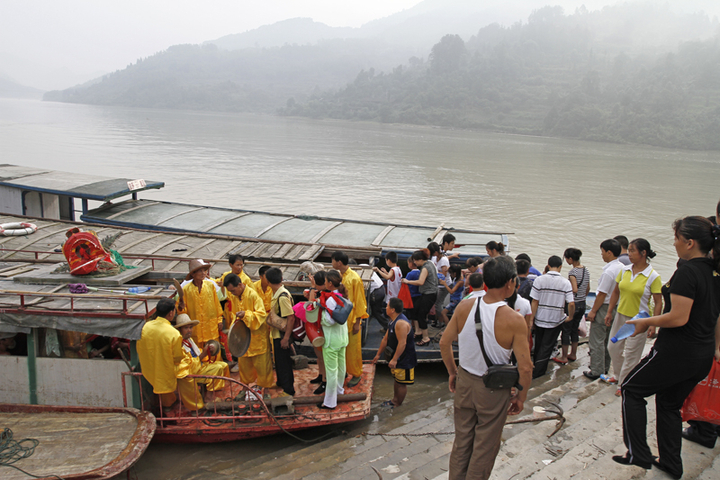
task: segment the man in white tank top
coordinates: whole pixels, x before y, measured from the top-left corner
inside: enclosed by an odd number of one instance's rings
[[[488,290],[484,297],[463,300],[457,307],[440,341],[442,357],[449,374],[449,390],[454,393],[454,410],[455,438],[449,464],[449,479],[489,479],[500,446],[502,431],[507,416],[521,413],[530,386],[533,366],[529,354],[528,331],[525,319],[506,304],[505,300],[515,292],[517,278],[514,261],[508,257],[498,257],[490,260],[485,264],[483,274]],[[480,308],[485,350],[493,364],[508,364],[511,353],[515,352],[522,389],[513,396],[510,389],[492,390],[485,387],[482,377],[487,373],[487,367],[475,331],[475,308]],[[455,363],[452,348],[453,341],[458,341],[459,367]]]

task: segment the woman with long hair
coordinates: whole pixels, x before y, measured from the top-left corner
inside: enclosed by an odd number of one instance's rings
[[[568,361],[575,361],[577,358],[577,351],[579,339],[579,333],[578,333],[580,322],[585,313],[586,307],[586,299],[590,286],[590,277],[589,270],[579,262],[583,252],[576,248],[567,248],[564,253],[565,261],[573,267],[568,274],[568,278],[571,284],[574,298],[575,308],[573,318],[569,321],[562,324],[561,342],[562,350],[561,358],[556,357],[551,360],[565,365]],[[571,346],[570,353],[567,352]]]
[[[504,248],[504,244],[501,242],[491,241],[486,244],[486,253],[490,258],[494,258],[505,254]]]
[[[653,465],[677,479],[682,477],[681,442],[682,423],[680,409],[684,401],[696,384],[708,375],[714,357],[720,359],[717,341],[720,337],[720,327],[717,321],[720,309],[720,228],[704,217],[687,217],[675,221],[673,227],[675,235],[674,244],[679,258],[683,261],[663,289],[663,295],[667,304],[666,313],[628,322],[635,325],[634,337],[642,339],[650,328],[659,327],[660,331],[651,351],[630,373],[622,385],[622,412],[624,441],[628,451],[626,455],[612,457],[617,463],[637,465],[648,469]],[[656,394],[657,436],[659,458],[653,457],[647,444],[646,427],[646,397]]]
[[[413,261],[420,271],[420,277],[416,280],[408,280],[408,278],[403,278],[402,283],[418,286],[419,291],[421,294],[416,312],[416,318],[422,338],[417,344],[419,346],[425,346],[430,344],[430,340],[428,332],[427,316],[436,300],[438,291],[438,280],[437,271],[434,264],[429,259],[430,257],[427,249],[415,251],[411,257]]]
[[[607,326],[611,326],[610,338],[614,337],[618,330],[630,319],[635,316],[641,311],[649,312],[649,301],[652,296],[654,303],[653,315],[659,315],[662,311],[662,282],[659,274],[650,265],[649,260],[657,254],[652,250],[648,241],[642,238],[638,238],[629,243],[628,253],[631,264],[624,266],[616,278],[616,285],[611,295],[605,322]],[[619,385],[615,395],[620,396],[620,387],[630,371],[637,365],[642,357],[646,339],[641,336],[637,336],[609,344],[607,348],[613,365],[614,376],[601,375],[601,379],[606,382]],[[648,331],[647,337],[652,337],[656,330],[652,326]],[[612,312],[617,304],[617,312],[613,321]]]

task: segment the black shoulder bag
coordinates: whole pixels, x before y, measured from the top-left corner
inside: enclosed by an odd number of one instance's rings
[[[476,302],[475,324],[476,334],[479,341],[485,362],[488,368],[487,373],[482,377],[486,387],[494,390],[516,388],[521,391],[523,387],[519,383],[519,372],[517,366],[508,364],[496,365],[489,359],[484,347],[484,338],[480,313],[480,297]]]

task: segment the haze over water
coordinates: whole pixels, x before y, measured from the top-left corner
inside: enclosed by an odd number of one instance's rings
[[[669,279],[677,259],[672,244],[671,222],[679,216],[712,214],[719,197],[720,152],[698,152],[425,127],[217,113],[106,107],[0,99],[0,139],[2,162],[71,172],[165,181],[164,190],[140,193],[140,197],[224,207],[427,225],[510,232],[511,255],[526,251],[541,270],[548,257],[572,246],[584,250],[583,263],[591,269],[593,290],[602,266],[598,248],[600,241],[618,234],[647,238],[658,255],[652,262],[664,280]]]

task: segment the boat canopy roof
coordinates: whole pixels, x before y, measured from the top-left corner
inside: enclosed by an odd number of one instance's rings
[[[440,242],[444,234],[450,232],[456,236],[456,243],[464,246],[457,248],[460,253],[485,252],[484,245],[490,241],[501,241],[507,246],[507,234],[503,233],[449,228],[391,224],[378,222],[358,221],[313,216],[280,214],[247,210],[241,210],[148,200],[128,200],[117,203],[105,205],[84,214],[81,219],[87,222],[165,231],[192,232],[276,241],[304,242],[332,247],[380,248],[384,251],[396,250],[409,251],[424,247],[431,241]]]
[[[113,199],[149,189],[159,189],[164,187],[164,182],[146,180],[139,182],[135,179],[115,178],[42,169],[6,164],[1,164],[0,169],[0,185],[20,189],[67,196],[77,198],[107,202]],[[137,182],[131,190],[129,182]]]

